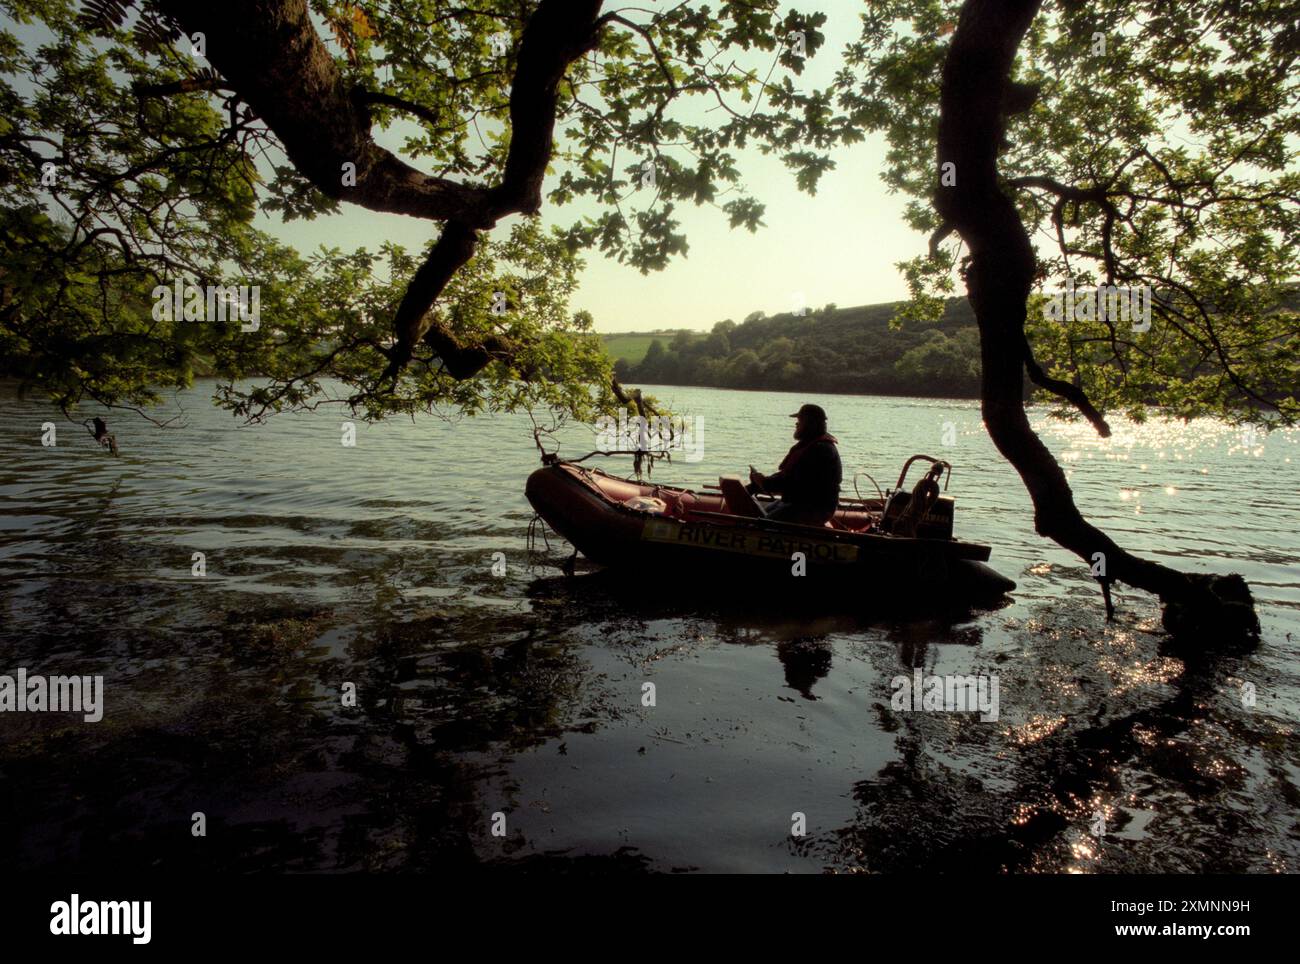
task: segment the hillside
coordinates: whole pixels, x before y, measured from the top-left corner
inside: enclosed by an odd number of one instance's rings
[[[672,340],[682,329],[663,329],[649,332],[629,332],[600,335],[601,340],[608,354],[615,360],[623,359],[632,364],[639,364],[644,357],[653,341],[658,340],[666,344]],[[703,336],[701,332],[690,332],[694,335]]]
[[[718,322],[710,332],[675,331],[602,335],[621,379],[633,382],[776,390],[806,389],[812,385],[824,392],[977,397],[979,385],[979,342],[974,316],[965,298],[950,299],[941,320],[935,323],[908,322],[896,330],[889,325],[897,306],[891,303],[840,309],[831,305],[798,317],[788,313],[768,317],[757,311],[740,324],[730,321]]]

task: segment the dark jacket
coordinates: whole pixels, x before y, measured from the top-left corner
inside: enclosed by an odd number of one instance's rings
[[[813,511],[830,514],[837,508],[842,477],[842,467],[834,436],[824,434],[818,437],[797,442],[782,461],[778,472],[765,478],[763,489],[780,497],[784,502]]]

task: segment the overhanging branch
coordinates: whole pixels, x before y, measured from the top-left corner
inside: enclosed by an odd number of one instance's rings
[[[1091,402],[1082,388],[1071,383],[1048,376],[1037,362],[1026,337],[1024,344],[1024,358],[1026,370],[1031,380],[1037,385],[1074,405],[1096,429],[1099,435],[1104,438],[1110,437],[1111,431],[1107,421],[1101,413]]]
[[[457,219],[485,225],[482,207],[486,191],[420,172],[372,141],[367,110],[355,99],[311,21],[305,0],[228,0],[221,4],[197,4],[176,0],[161,0],[160,5],[188,31],[205,33],[209,61],[276,135],[296,169],[326,195],[374,210],[437,220]],[[344,164],[355,165],[354,176],[345,179]]]
[[[187,29],[207,34],[210,60],[225,80],[277,136],[296,169],[326,195],[377,210],[446,222],[442,234],[413,278],[398,307],[385,378],[395,378],[410,361],[421,340],[439,354],[448,373],[457,378],[472,377],[492,360],[509,354],[509,341],[493,335],[476,344],[463,344],[454,333],[427,317],[451,277],[472,258],[479,231],[514,213],[535,214],[541,209],[543,179],[552,154],[558,87],[569,65],[597,44],[600,0],[543,0],[529,18],[522,33],[510,95],[510,142],[502,180],[492,188],[474,187],[420,173],[372,140],[368,103],[386,104],[436,124],[436,113],[393,95],[351,88],[343,78],[312,23],[306,0],[230,0],[219,7],[164,0],[161,5]]]

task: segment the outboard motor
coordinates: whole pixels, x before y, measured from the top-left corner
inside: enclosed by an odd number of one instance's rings
[[[937,481],[946,469],[950,479],[951,469],[950,463],[923,455],[915,455],[905,463],[899,478],[897,488],[887,496],[882,515],[881,530],[887,533],[901,536],[950,540],[952,537],[955,504],[953,498],[942,494]],[[919,458],[933,463],[931,468],[910,493],[903,487],[909,468]],[[944,491],[948,485],[945,479]]]

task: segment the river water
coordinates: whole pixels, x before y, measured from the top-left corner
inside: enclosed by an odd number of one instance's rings
[[[1300,432],[1249,435],[1215,422],[1118,424],[1112,440],[1035,413],[1040,432],[1067,468],[1081,509],[1127,548],[1192,571],[1242,572],[1256,593],[1264,634],[1257,649],[1181,651],[1164,640],[1152,598],[1120,587],[1116,622],[1109,624],[1083,562],[1036,537],[1020,481],[992,448],[973,402],[652,388],[697,423],[701,459],[656,465],[654,480],[698,485],[752,464],[771,472],[790,443],[790,413],[807,400],[826,407],[846,464],[891,485],[905,457],[921,451],[953,461],[957,535],[993,546],[992,565],[1020,583],[1008,605],[981,613],[804,611],[748,591],[721,571],[703,587],[674,572],[561,574],[566,549],[555,535],[529,553],[523,481],[539,462],[526,415],[356,424],[355,446],[345,446],[338,406],[245,427],[210,405],[211,383],[182,395],[184,426],[162,429],[122,412],[110,420],[122,453],[115,459],[39,400],[0,399],[0,673],[103,675],[104,718],[95,724],[61,712],[0,714],[0,866],[48,870],[427,871],[483,865],[572,870],[821,871],[1271,872],[1300,870],[1300,640]],[[999,680],[999,717],[895,709],[891,679],[919,668],[925,675],[976,674]],[[558,437],[567,455],[595,448],[591,429],[568,426]],[[57,445],[41,446],[44,422],[56,423]]]

